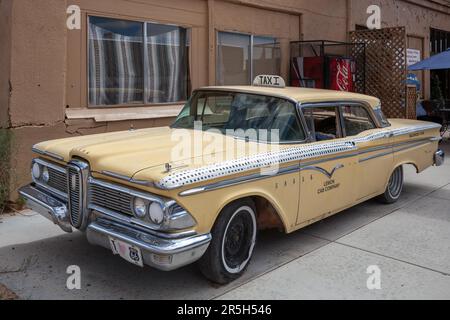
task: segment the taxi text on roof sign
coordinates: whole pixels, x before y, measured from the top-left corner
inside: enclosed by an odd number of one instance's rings
[[[283,88],[286,86],[283,78],[279,76],[273,75],[259,75],[254,79],[253,86],[278,87]]]

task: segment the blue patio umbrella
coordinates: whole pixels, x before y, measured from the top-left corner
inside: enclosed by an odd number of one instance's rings
[[[419,70],[429,70],[446,69],[450,69],[450,48],[449,48],[445,51],[440,53],[430,57],[430,58],[421,61],[415,64],[408,67],[408,70],[412,71]]]

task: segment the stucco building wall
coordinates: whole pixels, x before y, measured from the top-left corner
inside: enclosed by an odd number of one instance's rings
[[[0,2],[0,77],[0,129],[9,127],[9,108],[10,86],[9,80],[10,70],[11,46],[12,4],[12,0],[4,0]]]
[[[120,0],[2,0],[0,4],[0,33],[2,49],[0,53],[0,126],[8,126],[13,133],[13,142],[11,172],[11,199],[16,200],[16,188],[29,181],[29,163],[32,157],[31,146],[40,141],[74,135],[82,135],[144,127],[168,125],[181,108],[180,104],[156,106],[88,108],[87,97],[87,21],[89,15],[179,25],[191,29],[190,64],[192,88],[215,84],[216,74],[216,31],[233,31],[277,38],[281,47],[281,75],[287,78],[289,73],[289,41],[326,39],[346,42],[349,31],[354,29],[356,24],[364,25],[367,18],[366,10],[368,5],[381,4],[383,26],[406,26],[409,35],[423,38],[423,52],[426,57],[429,47],[429,26],[450,31],[450,6],[435,4],[441,0],[430,1],[376,0],[149,0],[134,1]],[[80,6],[82,13],[81,30],[67,30],[66,25],[66,7],[73,4]],[[431,8],[427,8],[423,3],[432,3]],[[10,95],[9,82],[12,90]]]

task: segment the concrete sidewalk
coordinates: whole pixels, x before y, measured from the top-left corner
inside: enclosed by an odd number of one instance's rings
[[[205,280],[194,265],[169,273],[162,272],[149,268],[138,268],[114,256],[105,249],[89,245],[82,233],[65,234],[43,218],[30,212],[10,217],[6,216],[0,218],[0,282],[24,299],[265,299],[450,299],[450,160],[444,166],[431,168],[418,176],[412,167],[405,167],[405,191],[398,203],[384,206],[375,201],[369,201],[290,235],[285,235],[273,231],[261,233],[253,261],[244,277],[229,285],[220,287],[212,285]],[[66,288],[67,268],[70,264],[80,266],[82,274],[82,289],[70,291]],[[369,290],[366,284],[369,276],[366,272],[368,267],[376,265],[381,273],[381,289]],[[449,156],[450,146],[447,142],[443,147]]]

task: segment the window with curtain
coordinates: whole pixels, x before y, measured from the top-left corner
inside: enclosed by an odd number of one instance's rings
[[[89,21],[89,106],[133,105],[178,102],[187,100],[190,82],[189,75],[189,33],[187,29],[181,27],[149,23],[137,22],[90,16]]]
[[[281,63],[281,54],[279,44],[277,43],[275,38],[253,36],[253,73],[251,81],[258,75],[264,74],[275,75],[280,75]]]
[[[267,74],[280,75],[280,47],[275,38],[250,35],[228,32],[218,32],[217,44],[216,83],[219,85],[247,85],[252,83],[254,78],[260,74]]]

